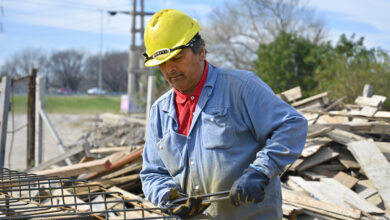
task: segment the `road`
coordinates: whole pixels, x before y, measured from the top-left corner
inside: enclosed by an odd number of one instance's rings
[[[22,171],[26,169],[26,160],[27,138],[27,116],[24,114],[15,114],[13,119],[11,112],[8,119],[8,129],[9,133],[7,135],[5,161],[4,167],[14,170]],[[75,143],[82,135],[84,130],[89,129],[93,127],[99,115],[81,115],[49,114],[48,116],[65,146]],[[50,159],[62,153],[55,139],[49,130],[48,126],[44,123],[43,146],[43,161]],[[10,131],[14,130],[18,130],[12,134]]]

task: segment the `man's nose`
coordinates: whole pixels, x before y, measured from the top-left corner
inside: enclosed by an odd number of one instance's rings
[[[169,73],[176,71],[176,67],[175,63],[170,60],[169,60],[165,62],[166,71]]]

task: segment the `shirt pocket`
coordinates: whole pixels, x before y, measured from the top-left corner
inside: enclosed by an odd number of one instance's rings
[[[203,121],[202,133],[203,147],[211,149],[217,148],[222,149],[227,149],[232,147],[235,139],[234,136],[234,130],[228,115],[228,107],[209,107],[202,112],[202,123]]]
[[[172,177],[176,176],[184,167],[184,161],[181,153],[182,149],[177,146],[181,146],[185,144],[185,137],[182,136],[171,131],[167,134],[159,141],[157,142],[156,147],[157,150],[160,157],[166,168]]]

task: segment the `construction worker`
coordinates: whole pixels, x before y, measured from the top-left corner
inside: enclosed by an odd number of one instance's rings
[[[226,69],[217,67],[207,62],[205,44],[199,33],[201,29],[197,21],[179,10],[167,9],[155,13],[148,23],[144,35],[146,51],[145,56],[145,67],[158,66],[165,78],[173,88],[158,99],[151,108],[146,141],[143,154],[143,167],[140,174],[145,197],[156,205],[163,207],[170,201],[182,197],[189,197],[185,203],[170,210],[172,214],[182,218],[239,219],[282,219],[281,185],[279,176],[285,168],[299,157],[305,142],[307,130],[307,120],[274,94],[270,88],[256,75],[248,71]],[[229,199],[211,203],[203,203],[199,195],[218,192],[230,190]]]

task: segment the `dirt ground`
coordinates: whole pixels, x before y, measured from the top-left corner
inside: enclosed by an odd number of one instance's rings
[[[4,167],[14,170],[22,171],[26,169],[26,159],[27,137],[27,116],[24,114],[14,114],[14,121],[11,114],[9,114],[7,131],[9,131],[7,135],[5,161]],[[89,115],[49,114],[48,116],[65,146],[75,143],[82,135],[85,130],[93,128],[95,125],[99,115]],[[57,142],[45,123],[43,127],[44,132],[43,137],[43,161],[50,159],[57,156],[62,152],[57,144]],[[11,130],[18,130],[12,134]]]

